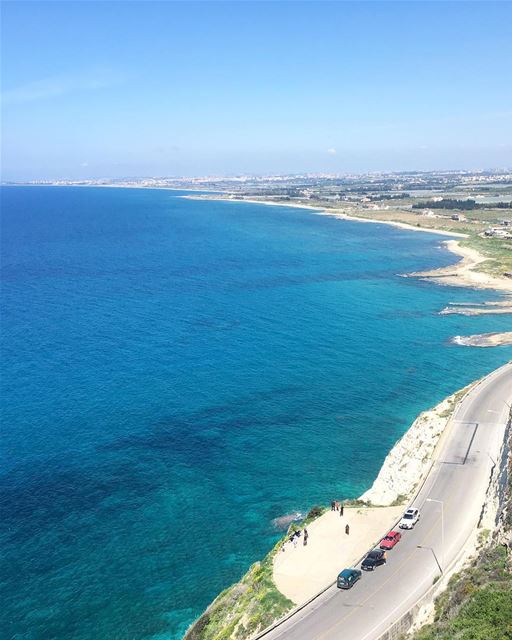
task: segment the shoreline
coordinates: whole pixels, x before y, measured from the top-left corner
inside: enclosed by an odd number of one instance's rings
[[[459,241],[455,240],[447,240],[442,243],[450,251],[462,259],[453,265],[436,269],[408,274],[409,277],[416,277],[442,285],[467,287],[479,289],[487,289],[501,292],[512,293],[512,278],[501,277],[489,275],[483,272],[474,270],[476,266],[488,260],[473,248],[461,246]]]
[[[184,195],[178,197],[201,201],[216,201],[238,203],[261,204],[261,205],[294,208],[317,212],[317,215],[323,215],[345,220],[373,224],[382,224],[402,228],[406,230],[424,232],[439,235],[466,238],[467,234],[423,227],[418,227],[401,222],[370,219],[347,214],[340,211],[327,209],[323,207],[298,203],[277,202],[266,200],[246,199],[223,197],[214,197],[210,198],[206,195],[205,197]]]
[[[416,226],[401,222],[390,220],[379,220],[363,217],[321,207],[299,203],[277,202],[267,200],[221,197],[212,194],[221,194],[226,192],[198,189],[142,185],[120,185],[116,184],[94,185],[61,185],[55,184],[29,185],[2,185],[8,186],[89,187],[162,190],[175,191],[194,191],[194,195],[182,195],[176,197],[201,201],[214,201],[257,204],[268,206],[276,206],[308,210],[318,215],[330,216],[342,220],[373,224],[382,224],[410,231],[414,231],[463,239],[468,237],[466,233]],[[476,250],[468,247],[462,247],[459,240],[445,240],[442,244],[451,252],[461,258],[459,262],[448,267],[407,274],[403,277],[417,277],[426,280],[430,280],[442,285],[492,290],[503,293],[512,293],[512,278],[493,276],[474,270],[477,265],[488,260]]]
[[[488,260],[476,250],[468,247],[461,246],[460,240],[451,239],[442,241],[444,248],[462,259],[453,265],[436,269],[404,274],[404,277],[414,277],[433,281],[437,284],[462,287],[491,290],[502,293],[512,293],[512,278],[493,276],[474,270],[476,266]],[[312,211],[317,215],[323,215],[349,221],[373,224],[382,224],[406,230],[441,235],[447,237],[464,239],[469,236],[464,233],[446,231],[438,229],[419,227],[400,222],[389,220],[375,220],[311,205],[263,200],[222,197],[214,197],[189,195],[177,196],[180,197],[195,200],[257,204],[295,208]]]

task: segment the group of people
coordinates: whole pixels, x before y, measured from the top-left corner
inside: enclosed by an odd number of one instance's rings
[[[331,500],[331,511],[339,511],[340,518],[341,517],[342,517],[344,513],[344,504],[341,502],[333,500],[332,502]],[[345,527],[345,534],[348,535],[350,534],[350,528],[348,522]]]
[[[303,546],[307,546],[309,535],[306,527],[303,531],[299,530],[295,530],[289,535],[288,542],[293,544],[294,548],[296,548],[300,538],[302,537],[303,542]],[[333,500],[331,503],[331,511],[338,511],[341,518],[344,513],[344,504],[341,502]],[[345,534],[348,535],[350,534],[350,528],[348,522],[345,527]],[[280,551],[285,552],[285,544],[283,544]]]
[[[339,511],[340,517],[342,517],[344,513],[344,504],[338,501],[333,500],[331,503],[331,511]]]
[[[306,527],[304,530],[296,530],[292,532],[288,539],[289,542],[293,544],[294,548],[296,548],[300,538],[302,537],[303,542],[303,546],[307,546],[308,542],[309,534]],[[283,543],[281,550],[284,552],[285,550],[285,546]]]

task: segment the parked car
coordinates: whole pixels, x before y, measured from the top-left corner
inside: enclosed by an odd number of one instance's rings
[[[404,514],[398,526],[403,529],[412,529],[416,524],[420,518],[420,514],[419,509],[415,508],[409,508]]]
[[[387,550],[391,549],[400,541],[401,537],[401,533],[396,531],[391,531],[381,540],[380,545],[380,549]]]
[[[349,589],[362,577],[362,572],[356,569],[351,568],[349,569],[345,569],[338,575],[337,580],[337,587],[341,589]]]
[[[366,557],[361,564],[361,568],[366,571],[374,571],[375,567],[386,563],[386,551],[379,549],[375,549],[368,553]]]

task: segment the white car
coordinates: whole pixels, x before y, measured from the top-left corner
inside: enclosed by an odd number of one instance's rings
[[[420,518],[420,514],[419,509],[415,508],[409,508],[404,514],[402,518],[399,523],[399,527],[402,529],[412,529]]]

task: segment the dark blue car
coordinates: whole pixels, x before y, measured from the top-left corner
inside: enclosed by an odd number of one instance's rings
[[[362,577],[362,572],[356,569],[345,569],[338,575],[337,582],[337,587],[341,589],[349,589]]]
[[[378,566],[385,564],[387,559],[385,550],[380,549],[375,549],[368,553],[366,557],[363,561],[361,565],[361,569],[368,571],[372,571]]]

